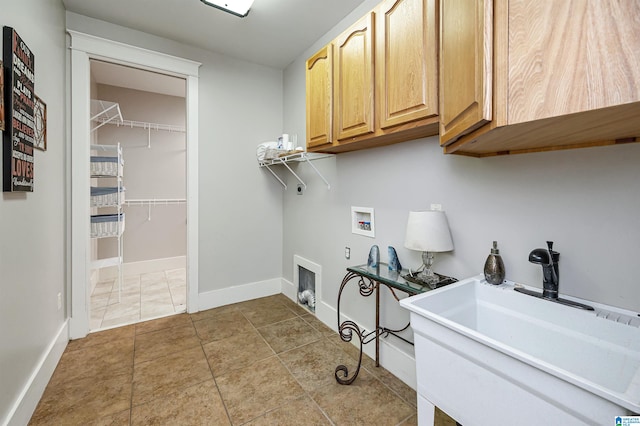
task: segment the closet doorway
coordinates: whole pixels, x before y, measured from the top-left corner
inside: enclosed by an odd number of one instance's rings
[[[182,153],[186,167],[186,218],[186,252],[186,312],[197,312],[198,305],[198,78],[200,63],[186,59],[101,38],[71,30],[66,30],[70,37],[69,85],[70,129],[68,151],[67,183],[69,188],[68,207],[68,267],[70,282],[69,319],[68,326],[70,339],[82,338],[94,330],[91,324],[91,274],[100,249],[90,236],[88,230],[94,231],[90,220],[95,210],[91,205],[91,157],[99,152],[94,151],[93,126],[90,100],[95,98],[98,81],[92,75],[91,62],[95,60],[150,72],[155,75],[176,77],[181,80],[185,93],[181,109],[185,116],[184,121],[186,146]],[[119,266],[120,261],[113,262],[113,252],[106,253],[107,267]],[[123,263],[137,263],[127,253],[127,247],[123,243]],[[125,213],[124,241],[130,230],[130,224]],[[166,124],[155,119],[143,118],[139,121]],[[151,208],[151,222],[158,217]],[[154,196],[142,194],[139,199],[148,199]],[[136,121],[136,117],[122,117],[131,121]],[[123,169],[123,177],[132,173]],[[132,200],[135,193],[130,192],[128,200]],[[121,156],[130,155],[125,148]],[[125,167],[132,164],[125,159]],[[121,289],[118,296],[122,298],[124,294]],[[155,93],[147,89],[138,91]],[[148,206],[145,219],[149,218]],[[134,206],[140,210],[146,207]]]
[[[184,79],[99,60],[91,60],[91,180],[92,230],[89,290],[90,300],[90,332],[186,312],[186,252],[186,112]],[[104,176],[102,172],[104,161],[114,160],[119,164],[119,176]],[[106,233],[97,233],[96,229],[106,228]],[[112,222],[103,222],[104,217],[111,218]]]

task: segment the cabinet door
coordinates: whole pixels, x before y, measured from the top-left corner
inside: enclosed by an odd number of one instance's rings
[[[333,60],[332,43],[323,48],[306,61],[306,121],[307,147],[312,148],[332,143],[332,90]]]
[[[437,41],[436,0],[385,0],[381,4],[377,14],[376,33],[376,66],[378,85],[376,96],[376,103],[381,129],[432,116],[437,115]]]
[[[512,124],[566,115],[636,102],[640,99],[640,11],[640,2],[604,0],[569,2],[550,0],[529,1],[511,0],[509,4],[509,74],[508,123]]]
[[[491,0],[442,0],[440,6],[440,104],[440,142],[443,146],[453,142],[459,137],[475,129],[492,120],[492,74],[493,52],[492,46],[493,10]]]
[[[338,37],[335,43],[334,116],[334,124],[336,128],[336,139],[341,140],[374,132],[374,86],[373,43],[373,13],[369,13]]]

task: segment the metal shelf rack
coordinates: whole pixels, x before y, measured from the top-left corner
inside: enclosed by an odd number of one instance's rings
[[[310,165],[315,172],[323,181],[329,190],[330,188],[330,184],[322,174],[310,161],[335,156],[332,154],[314,153],[310,153],[303,151],[270,159],[259,160],[258,163],[260,168],[265,168],[278,180],[285,190],[287,189],[287,185],[271,168],[273,166],[283,165],[298,181],[306,189],[307,185],[293,169],[289,165],[289,163],[296,162],[304,162]]]

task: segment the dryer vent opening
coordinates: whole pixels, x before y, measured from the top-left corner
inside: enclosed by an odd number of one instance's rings
[[[294,258],[294,284],[297,290],[297,302],[311,312],[315,314],[317,305],[320,301],[321,271],[321,266],[315,263],[296,255]]]

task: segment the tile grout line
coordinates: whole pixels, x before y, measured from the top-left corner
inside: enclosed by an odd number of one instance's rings
[[[203,345],[210,342],[203,342],[203,341],[198,334],[191,314],[189,316],[192,325],[200,342],[200,347],[203,353],[208,366],[214,383],[218,393],[218,395],[223,406],[228,420],[230,425],[233,425],[233,423],[226,403],[224,399],[220,388],[217,382],[216,377],[210,363]]]
[[[299,397],[297,399],[305,396],[309,398],[331,425],[335,426],[335,424],[327,414],[317,403],[305,389],[280,357],[280,354],[276,352],[274,348],[269,344],[259,330],[244,314],[241,309],[238,309],[243,316],[251,325],[262,340],[274,353],[275,357],[301,388],[303,390],[303,394]],[[283,306],[293,312],[296,316],[296,317],[277,322],[263,326],[263,327],[288,321],[296,318],[300,318],[306,324],[310,327],[315,330],[313,326],[303,319],[298,313],[291,309],[283,303],[278,301]],[[292,401],[287,401],[281,405],[261,414],[253,419],[248,420],[245,424],[265,415],[270,412],[272,412],[282,408]],[[281,352],[285,353],[298,348],[303,347],[309,344],[316,343],[325,337],[316,329],[321,336],[318,340]]]
[[[329,422],[330,424],[335,426],[335,424],[328,414],[321,408],[317,402],[312,396],[310,391],[308,391],[303,387],[301,382],[299,381],[280,357],[280,354],[275,353],[277,357],[280,362],[289,373],[300,386],[304,392],[304,396],[308,397],[313,403],[320,411],[323,415]],[[310,344],[319,342],[321,340],[325,338],[323,337],[317,341],[311,342],[306,345],[299,346],[298,348],[294,348],[287,351],[282,352],[283,354],[288,352]],[[316,391],[324,387],[331,386],[328,384],[313,390]]]

